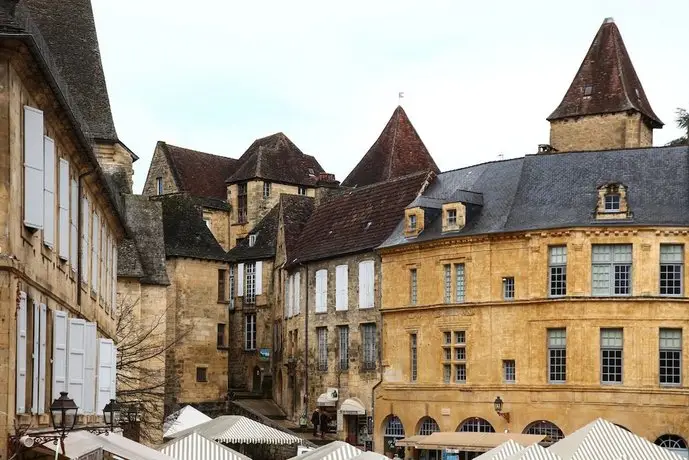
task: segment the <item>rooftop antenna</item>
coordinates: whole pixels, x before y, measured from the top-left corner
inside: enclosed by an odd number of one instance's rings
[[[499,155],[498,153],[498,160],[504,160],[504,154],[500,153]]]
[[[398,105],[401,105],[401,101],[404,97],[404,92],[398,92]]]

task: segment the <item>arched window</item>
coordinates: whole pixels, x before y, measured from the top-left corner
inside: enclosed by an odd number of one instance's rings
[[[539,443],[543,446],[548,446],[564,438],[563,432],[554,423],[547,421],[538,421],[532,423],[526,427],[523,433],[526,434],[542,435],[546,437]]]
[[[496,431],[491,424],[486,419],[475,417],[464,420],[458,427],[457,431],[462,432],[481,432],[492,433]]]
[[[424,417],[421,421],[419,426],[418,433],[420,435],[429,435],[436,432],[440,431],[439,427],[437,423],[433,418],[429,417]]]
[[[684,438],[679,436],[675,435],[666,434],[659,437],[655,442],[655,444],[668,449],[669,450],[680,455],[685,458],[689,458],[689,450],[687,447],[687,443]]]
[[[385,427],[384,435],[385,437],[400,438],[405,438],[405,432],[402,423],[398,417],[393,415],[389,417]]]

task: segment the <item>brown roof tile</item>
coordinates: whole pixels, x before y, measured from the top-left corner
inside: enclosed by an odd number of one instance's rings
[[[401,106],[398,106],[377,140],[343,182],[342,186],[355,187],[360,187],[423,171],[431,171],[438,173],[439,169]]]
[[[555,111],[547,118],[549,120],[588,115],[621,112],[631,110],[638,111],[646,117],[651,126],[659,129],[664,124],[653,111],[629,56],[618,28],[611,18],[607,18],[599,29],[576,75],[562,101]]]
[[[236,171],[238,160],[227,157],[215,155],[171,145],[161,141],[159,143],[167,157],[176,180],[181,190],[189,193],[194,196],[227,200],[226,186],[224,180]]]
[[[354,188],[317,206],[301,233],[297,247],[288,260],[288,264],[326,258],[344,254],[370,250],[381,244],[392,232],[403,217],[405,206],[414,200],[434,174],[426,171],[367,186]]]

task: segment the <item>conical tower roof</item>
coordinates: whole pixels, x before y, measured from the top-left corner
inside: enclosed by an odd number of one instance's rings
[[[633,110],[641,113],[652,128],[661,128],[664,124],[653,111],[626,49],[619,30],[612,18],[607,18],[599,29],[576,75],[562,101],[555,111],[548,117],[549,121],[566,118],[590,115],[621,112]]]
[[[438,173],[439,169],[409,119],[403,108],[398,106],[377,140],[343,182],[342,186],[355,187],[365,186],[422,171],[431,171]]]

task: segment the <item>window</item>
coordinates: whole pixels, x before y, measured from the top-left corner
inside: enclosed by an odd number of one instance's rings
[[[299,186],[298,189],[298,194],[304,196],[307,194],[307,188],[304,186]]]
[[[503,360],[503,379],[505,383],[516,383],[516,365],[515,360]]]
[[[229,272],[229,298],[231,303],[234,299],[235,295],[235,267],[234,265],[230,265]]]
[[[444,303],[451,303],[451,287],[452,283],[451,276],[451,266],[448,264],[444,266]]]
[[[567,246],[551,246],[549,249],[549,293],[550,297],[566,296],[567,250]]]
[[[375,369],[376,365],[377,350],[376,349],[376,325],[372,323],[362,325],[363,360],[363,368],[366,370],[371,370]]]
[[[340,370],[348,370],[349,366],[349,326],[338,326],[339,344],[339,366]]]
[[[266,198],[270,197],[271,193],[271,183],[269,182],[264,182],[263,187],[263,198]]]
[[[544,447],[546,447],[564,438],[563,432],[554,423],[547,421],[539,421],[531,423],[524,431],[524,434],[530,434],[546,436],[539,444]]]
[[[660,246],[660,295],[678,296],[682,295],[683,261],[683,245],[668,244],[664,244]]]
[[[620,212],[620,195],[617,193],[607,193],[604,198],[604,212]]]
[[[592,291],[594,296],[631,295],[632,245],[593,245],[592,250]]]
[[[494,427],[487,420],[478,417],[474,417],[466,420],[461,423],[457,431],[462,432],[470,432],[491,433],[495,433]]]
[[[592,85],[585,85],[584,88],[584,96],[591,96],[592,94],[593,89]]]
[[[417,365],[417,334],[413,332],[410,336],[410,367],[411,381],[416,383],[417,379],[418,368]]]
[[[219,302],[226,302],[226,269],[218,269],[218,281],[217,285],[218,287],[217,298]]]
[[[656,445],[663,447],[669,450],[678,454],[683,458],[689,458],[689,452],[686,440],[683,438],[677,435],[666,434],[659,437],[655,442]]]
[[[338,265],[336,268],[336,303],[335,308],[339,311],[348,309],[348,265]]]
[[[253,247],[255,245],[257,236],[256,234],[250,234],[249,237],[249,247]]]
[[[513,300],[515,295],[515,281],[513,277],[504,277],[503,280],[503,294],[504,300]]]
[[[548,329],[547,333],[548,337],[548,378],[550,383],[564,383],[566,380],[566,328],[559,328],[557,329]]]
[[[256,313],[250,313],[245,315],[245,350],[251,351],[256,349]]]
[[[327,312],[327,277],[328,273],[327,269],[321,269],[316,272],[315,277],[315,313],[323,313]]]
[[[207,367],[198,367],[197,365],[196,370],[196,382],[208,382],[207,369]]]
[[[225,336],[226,332],[226,325],[222,323],[218,323],[217,326],[217,346],[218,348],[222,348],[226,346],[226,340]]]
[[[467,372],[466,365],[466,332],[462,330],[457,331],[443,331],[443,358],[445,362],[443,365],[443,374],[445,383],[450,383],[450,367],[454,372],[454,383],[466,383],[466,376]]]
[[[600,333],[601,339],[601,383],[622,383],[623,345],[623,330],[618,327],[613,329],[601,329]]]
[[[247,197],[247,183],[238,184],[238,223],[247,223],[247,204],[248,206]]]
[[[455,300],[458,304],[464,302],[465,298],[465,267],[463,263],[461,264],[455,264]]]
[[[456,226],[457,224],[457,210],[455,209],[449,209],[447,212],[447,222],[448,226]]]
[[[410,304],[415,305],[417,302],[417,271],[414,267],[414,269],[410,269]]]
[[[410,215],[409,216],[409,230],[411,231],[415,231],[417,227],[417,219],[416,215],[412,215],[414,214]]]
[[[671,329],[661,328],[659,333],[660,337],[659,358],[659,383],[662,385],[677,385],[681,384],[682,362],[681,356],[682,352],[682,329]]]
[[[244,301],[248,304],[254,304],[256,296],[256,263],[245,263],[245,284]]]
[[[437,423],[433,418],[429,417],[425,417],[422,421],[420,425],[419,431],[418,435],[427,436],[440,431],[439,425]]]
[[[375,285],[374,268],[374,260],[367,260],[359,263],[359,309],[374,308],[374,289]]]
[[[163,182],[162,177],[157,177],[156,180],[156,191],[157,195],[162,195],[163,193]]]
[[[400,438],[404,438],[405,434],[404,428],[400,420],[397,416],[390,416],[387,422],[384,435],[387,437]]]
[[[451,381],[451,365],[447,364],[443,364],[443,379],[444,383],[450,383]]]
[[[317,334],[318,354],[318,359],[317,363],[319,371],[328,371],[328,362],[327,339],[327,327],[320,327],[316,329]]]

